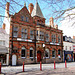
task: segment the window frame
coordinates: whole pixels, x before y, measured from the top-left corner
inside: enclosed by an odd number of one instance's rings
[[[24,47],[21,48],[21,59],[22,58],[26,58],[26,52],[26,48]],[[23,48],[23,49],[25,52],[25,56],[23,57],[22,56],[23,55],[22,52],[22,48]]]
[[[31,47],[30,50],[31,51],[33,52],[33,57],[31,57],[29,58],[34,58],[34,49]],[[30,56],[30,54],[28,55]]]
[[[49,49],[45,49],[45,56],[46,58],[50,58],[50,53]],[[46,57],[46,52],[48,53],[48,57]],[[49,52],[47,52],[47,51],[48,51]]]

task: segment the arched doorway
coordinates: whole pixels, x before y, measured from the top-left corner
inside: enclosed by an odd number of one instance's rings
[[[37,62],[40,62],[41,60],[41,51],[37,51]]]
[[[16,55],[12,55],[12,65],[14,65],[15,67],[16,63]]]

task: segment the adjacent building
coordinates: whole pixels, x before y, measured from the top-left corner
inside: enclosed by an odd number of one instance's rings
[[[9,65],[9,36],[4,29],[0,28],[0,61],[2,65]]]
[[[71,37],[63,36],[63,61],[66,61],[64,60],[69,61],[73,61],[73,45],[72,38]]]
[[[6,5],[6,9],[5,13],[7,17],[5,17],[4,21],[3,26],[8,34],[9,34],[10,38],[9,36],[9,46],[10,50],[9,57],[10,55],[9,59],[10,64],[15,65],[19,65],[23,63],[23,62],[28,63],[37,63],[41,61],[43,62],[41,63],[47,63],[54,62],[54,60],[57,62],[62,62],[63,60],[63,35],[62,30],[60,30],[58,29],[58,25],[54,25],[54,20],[52,16],[49,21],[50,23],[48,27],[45,23],[45,17],[43,15],[39,5],[38,2],[35,4],[35,6],[31,3],[29,4],[29,8],[28,10],[25,3],[24,6],[19,12],[14,14],[15,15],[10,15],[9,10],[10,3],[8,1]]]

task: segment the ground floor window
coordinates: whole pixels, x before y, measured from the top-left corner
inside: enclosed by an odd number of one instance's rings
[[[55,57],[55,50],[52,50],[52,57]]]
[[[61,58],[61,50],[58,50],[58,58]]]
[[[0,54],[0,61],[2,64],[6,64],[6,54]]]
[[[33,58],[33,48],[31,46],[30,51],[30,58]]]
[[[45,57],[48,58],[49,58],[49,49],[46,49],[45,52]]]
[[[22,47],[21,52],[21,57],[25,57],[26,55],[26,51],[25,47]]]

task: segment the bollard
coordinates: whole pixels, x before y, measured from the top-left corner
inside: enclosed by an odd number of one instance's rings
[[[24,71],[24,61],[23,63],[23,73]]]
[[[67,68],[66,59],[65,61],[65,68]]]
[[[54,60],[54,69],[56,69],[55,62]]]
[[[40,60],[40,71],[42,71],[42,64]]]
[[[0,75],[1,73],[1,61],[0,63]]]

